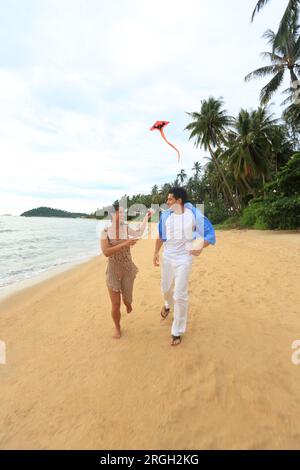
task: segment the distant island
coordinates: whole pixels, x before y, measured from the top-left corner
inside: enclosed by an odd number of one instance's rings
[[[23,213],[19,216],[30,217],[52,217],[73,218],[84,218],[89,217],[88,214],[84,213],[80,213],[70,212],[58,209],[54,209],[49,207],[38,207]]]
[[[81,218],[102,220],[107,218],[109,213],[109,207],[102,208],[101,215],[99,215],[99,210],[96,211],[90,214],[82,213],[78,213],[61,210],[48,207],[38,207],[22,213],[20,216],[29,217],[50,217],[73,218]],[[136,219],[139,214],[135,213],[137,214],[131,215],[127,215],[127,220],[131,220]]]

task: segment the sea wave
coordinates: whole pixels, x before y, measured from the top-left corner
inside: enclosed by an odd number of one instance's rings
[[[67,263],[76,263],[93,256],[97,255],[99,251],[98,240],[95,235],[94,227],[88,222],[76,219],[76,223],[71,220],[50,220],[42,218],[28,221],[28,219],[18,217],[14,219],[7,218],[8,220],[4,222],[0,220],[0,289],[5,286],[16,284],[23,279],[36,277],[40,273]]]
[[[16,229],[0,229],[0,233],[15,232],[19,231]]]

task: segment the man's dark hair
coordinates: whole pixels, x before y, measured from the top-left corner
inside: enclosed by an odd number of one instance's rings
[[[171,187],[168,192],[169,194],[173,194],[174,197],[177,201],[180,197],[182,199],[182,203],[185,204],[187,202],[188,198],[187,191],[182,187]]]

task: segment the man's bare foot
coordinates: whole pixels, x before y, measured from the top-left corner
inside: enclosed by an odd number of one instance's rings
[[[132,305],[127,303],[125,303],[126,308],[127,312],[127,314],[131,313],[133,309],[132,310]]]
[[[176,336],[172,335],[172,339],[171,344],[172,346],[176,346],[180,344],[181,342],[181,336]]]
[[[120,339],[121,337],[121,330],[120,328],[116,328],[115,331],[115,332],[112,338],[115,339]]]

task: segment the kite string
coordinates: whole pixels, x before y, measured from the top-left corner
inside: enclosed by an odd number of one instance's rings
[[[180,161],[180,153],[176,147],[166,139],[166,137],[163,131],[163,129],[160,129],[160,131],[161,135],[166,142],[173,148],[175,149],[178,155],[178,164]]]

